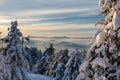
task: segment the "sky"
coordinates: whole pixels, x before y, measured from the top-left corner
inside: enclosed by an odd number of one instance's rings
[[[99,16],[98,15],[100,11],[100,10],[98,7],[98,0],[90,0],[92,1],[84,0],[0,0],[0,31],[2,31],[4,36],[5,33],[6,35],[6,28],[10,26],[10,22],[15,20],[17,19],[19,26],[19,28],[23,31],[24,35],[41,36],[73,36],[77,37],[86,36],[91,36],[97,29],[93,25],[102,18]]]

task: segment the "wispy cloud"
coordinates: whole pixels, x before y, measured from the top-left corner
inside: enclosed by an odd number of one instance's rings
[[[1,0],[0,3],[0,11],[1,9],[0,16],[0,25],[3,26],[9,26],[10,21],[12,21],[17,18],[19,22],[22,29],[22,30],[27,31],[28,29],[28,32],[31,31],[35,33],[36,34],[42,33],[45,31],[49,33],[56,32],[58,32],[60,35],[60,32],[68,34],[71,33],[78,33],[84,31],[88,31],[90,28],[93,32],[94,29],[91,29],[92,26],[93,28],[93,23],[95,23],[99,18],[99,17],[95,15],[98,13],[98,7],[96,7],[97,5],[97,0],[87,1],[89,0]],[[28,28],[29,26],[29,30]]]

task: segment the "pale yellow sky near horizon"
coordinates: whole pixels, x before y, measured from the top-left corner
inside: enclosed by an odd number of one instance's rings
[[[95,24],[83,24],[79,25],[71,24],[63,26],[56,26],[58,27],[47,24],[40,24],[25,26],[20,26],[20,23],[18,26],[19,30],[20,29],[24,36],[30,35],[33,36],[40,36],[53,37],[58,35],[59,36],[77,37],[89,37],[90,35],[90,37],[96,32],[92,31],[81,31],[77,32],[79,31],[75,32],[64,32],[58,31],[60,32],[54,32],[55,29],[55,31],[60,29],[61,31],[62,29],[67,30],[67,29],[71,30],[75,28],[80,29],[85,29],[90,28],[91,29],[95,28],[94,25]],[[7,28],[10,26],[5,26],[1,25],[0,28],[1,33],[2,31],[2,36],[6,36],[8,31],[7,32]]]

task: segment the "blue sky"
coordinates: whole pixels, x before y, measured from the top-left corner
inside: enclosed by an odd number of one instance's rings
[[[96,15],[99,13],[99,9],[97,5],[98,4],[98,0],[94,0],[90,1],[86,0],[0,0],[0,23],[1,27],[8,26],[11,20],[15,20],[16,18],[18,19],[20,28],[25,32],[25,34],[45,36],[54,36],[56,35],[61,36],[63,35],[70,36],[71,33],[74,36],[78,36],[87,32],[90,32],[88,33],[95,31],[94,25],[96,21],[100,21],[98,20],[103,18],[100,17]]]

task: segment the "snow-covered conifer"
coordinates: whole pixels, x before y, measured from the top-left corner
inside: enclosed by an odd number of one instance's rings
[[[15,22],[11,22],[11,25],[9,29],[7,30],[9,31],[7,36],[6,37],[1,39],[2,42],[7,44],[5,45],[7,46],[2,47],[0,53],[1,58],[0,61],[1,65],[0,66],[1,66],[0,71],[1,72],[0,75],[0,80],[29,80],[28,76],[27,75],[27,70],[29,70],[29,63],[25,56],[28,55],[28,54],[24,47],[22,43],[22,34],[18,28],[17,27],[18,24],[17,21],[13,21]]]
[[[79,69],[79,74],[76,80],[120,80],[120,72],[119,74],[120,68],[119,60],[120,50],[120,18],[120,0],[99,0],[99,5],[101,8],[101,13],[104,17],[105,15],[105,19],[97,23],[96,26],[98,26],[98,24],[103,24],[101,25],[102,27],[100,31],[102,32],[98,32],[98,30],[94,37],[93,39],[94,41],[91,46],[87,53],[87,58],[81,65]]]

